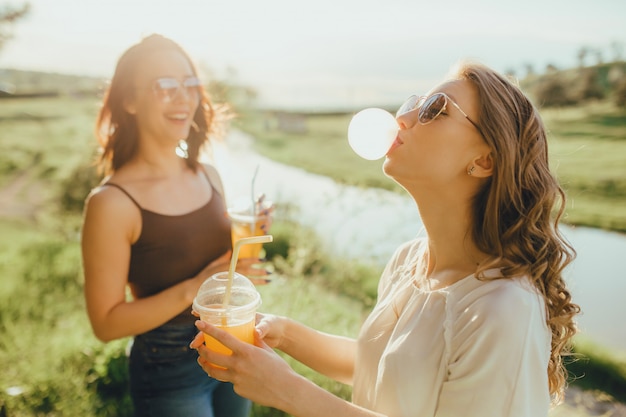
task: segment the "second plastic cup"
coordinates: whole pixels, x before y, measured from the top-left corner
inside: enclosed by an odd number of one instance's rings
[[[201,320],[224,330],[245,342],[252,344],[254,340],[255,318],[257,309],[261,303],[260,295],[250,280],[239,273],[234,273],[228,305],[224,305],[228,282],[228,272],[224,271],[215,274],[208,278],[201,286],[193,302],[193,308],[200,316]],[[210,336],[204,333],[205,345],[211,350],[223,354],[231,355],[232,351]]]
[[[261,214],[253,215],[248,212],[241,211],[231,208],[228,212],[231,222],[232,238],[233,244],[240,239],[254,236],[258,236],[266,234],[266,231],[261,228],[267,221],[267,216]],[[242,258],[250,257],[255,258],[260,258],[262,247],[261,243],[244,245],[240,248],[239,257]]]

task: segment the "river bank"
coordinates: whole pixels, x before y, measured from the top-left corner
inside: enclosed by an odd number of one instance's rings
[[[331,251],[341,257],[365,259],[383,266],[398,245],[420,234],[422,225],[413,200],[406,196],[378,189],[362,189],[337,184],[329,178],[309,173],[303,170],[278,163],[255,153],[251,148],[251,138],[242,132],[232,131],[225,145],[216,149],[216,162],[222,174],[228,199],[249,195],[255,168],[259,167],[256,183],[256,192],[265,192],[268,198],[280,204],[298,205],[291,215],[297,217],[298,222],[315,230]],[[626,317],[626,303],[622,303],[622,294],[626,294],[626,275],[623,255],[626,251],[626,235],[591,228],[563,226],[563,232],[579,253],[577,259],[568,269],[566,276],[575,300],[581,305],[583,312],[579,317],[581,332],[596,342],[614,350],[626,352],[626,330],[621,324],[622,317]]]
[[[242,132],[232,131],[226,143],[215,150],[216,163],[221,172],[229,200],[249,195],[255,168],[259,167],[255,185],[255,192],[263,192],[277,204],[297,204],[298,221],[316,231],[331,250],[339,256],[366,258],[383,265],[399,244],[420,234],[423,227],[411,198],[382,190],[361,189],[339,185],[329,178],[309,173],[303,170],[278,163],[255,153],[251,148],[252,138]],[[626,251],[626,235],[593,229],[565,227],[564,231],[578,251],[579,256],[568,272],[568,279],[575,298],[583,307],[584,312],[579,319],[580,330],[591,338],[616,350],[626,352],[626,334],[622,318],[626,316],[626,305],[621,302],[622,294],[626,293],[626,282],[623,278],[623,255]],[[552,410],[550,417],[626,417],[626,405],[615,402],[603,393],[587,391],[572,386],[567,391],[564,403]]]
[[[420,234],[422,225],[413,201],[408,197],[378,189],[361,189],[339,185],[329,178],[309,173],[303,170],[278,163],[255,153],[251,148],[252,138],[240,131],[232,131],[224,145],[215,149],[216,164],[221,173],[229,200],[250,196],[252,178],[257,167],[258,173],[255,182],[255,191],[264,193],[279,205],[298,205],[291,214],[300,223],[316,231],[330,250],[339,256],[364,259],[383,265],[399,244]],[[580,330],[592,339],[617,351],[626,352],[626,336],[621,321],[626,315],[626,305],[621,302],[621,296],[626,290],[626,280],[619,278],[623,276],[623,255],[626,251],[626,236],[594,229],[565,227],[565,232],[579,252],[579,257],[570,269],[568,279],[575,298],[583,307],[584,312],[579,319]],[[584,391],[577,387],[569,387],[566,393],[565,402],[550,412],[550,417],[626,417],[626,404],[618,403],[602,392]]]
[[[218,150],[219,163],[229,195],[236,198],[238,190],[248,193],[251,179],[257,164],[259,168],[257,190],[265,192],[281,205],[300,201],[306,204],[298,211],[300,221],[307,226],[314,228],[338,254],[351,254],[383,262],[398,243],[419,233],[421,223],[415,217],[415,209],[412,202],[397,195],[370,190],[360,190],[338,186],[327,178],[312,175],[292,167],[278,164],[251,151],[250,138],[234,131],[226,143],[227,147]],[[576,387],[570,387],[566,395],[566,402],[552,411],[549,417],[626,417],[626,405],[617,403],[601,392],[583,391]],[[42,203],[42,195],[38,192],[40,185],[37,181],[25,181],[22,175],[0,188],[0,218],[12,220],[29,219]],[[605,308],[586,307],[586,311],[598,318],[608,317],[606,333],[615,333],[622,330],[620,306],[606,303]],[[598,293],[616,298],[621,296],[621,292],[595,284]],[[603,241],[588,240],[582,247],[598,247],[602,250]],[[614,261],[621,260],[620,254],[607,256]]]

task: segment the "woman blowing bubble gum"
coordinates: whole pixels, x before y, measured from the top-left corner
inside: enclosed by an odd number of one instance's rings
[[[234,351],[231,357],[210,352],[203,344],[201,332],[191,344],[200,353],[199,365],[215,379],[232,382],[237,393],[263,405],[280,409],[294,416],[485,417],[547,417],[551,402],[557,404],[562,398],[566,376],[561,361],[576,330],[573,319],[580,309],[573,302],[561,274],[576,254],[557,229],[564,205],[564,194],[549,169],[546,133],[538,112],[517,86],[491,69],[480,64],[464,63],[425,97],[412,96],[396,113],[397,135],[388,149],[382,170],[404,188],[415,201],[427,235],[400,245],[380,277],[377,303],[355,339],[321,333],[285,317],[259,314],[256,345],[243,344],[215,327],[197,321],[196,326]],[[352,403],[336,397],[294,372],[272,349],[279,349],[320,373],[353,386]]]

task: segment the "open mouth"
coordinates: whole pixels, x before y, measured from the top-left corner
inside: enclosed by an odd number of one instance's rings
[[[189,113],[183,112],[179,112],[181,113],[171,113],[164,115],[170,120],[176,121],[178,122],[185,121],[189,118]]]

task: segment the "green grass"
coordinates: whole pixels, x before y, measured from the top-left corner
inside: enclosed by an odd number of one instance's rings
[[[21,191],[11,198],[21,202],[40,202],[35,216],[0,217],[0,326],[0,416],[78,415],[83,416],[129,416],[130,406],[126,387],[127,379],[125,348],[127,339],[104,344],[94,338],[87,319],[82,291],[82,278],[78,237],[82,201],[95,180],[90,165],[94,149],[92,129],[96,108],[94,99],[62,97],[57,99],[5,100],[0,107],[0,146],[4,151],[0,156],[0,189],[26,177]],[[274,243],[265,247],[276,271],[274,282],[261,288],[263,300],[261,311],[287,315],[330,332],[355,336],[362,321],[374,302],[380,267],[336,259],[324,252],[312,232],[278,220],[273,227]],[[575,382],[585,386],[626,392],[626,373],[623,358],[585,342],[576,348],[587,359],[576,362],[575,375],[586,375]],[[343,168],[345,178],[371,178],[362,180],[391,184],[380,172],[379,163],[369,163],[354,156]],[[311,137],[303,139],[308,154],[317,157],[320,147],[313,132],[330,136],[332,131],[339,132],[350,116],[326,117],[326,128],[310,126]],[[350,388],[321,376],[290,360],[296,369],[325,388],[346,399],[350,397]],[[323,156],[325,164],[310,162],[311,167],[324,166],[329,172],[334,170],[332,159],[346,144],[341,133],[336,133],[332,142],[337,147]],[[254,417],[271,417],[285,415],[275,410],[254,406]],[[289,151],[299,155],[297,148],[276,153],[289,159]]]
[[[258,152],[276,161],[301,168],[306,171],[330,177],[340,183],[365,187],[373,187],[394,190],[401,190],[394,183],[383,174],[380,161],[367,161],[357,156],[350,148],[347,141],[347,130],[351,115],[347,114],[321,115],[306,115],[306,133],[291,133],[283,132],[274,127],[273,115],[266,113],[251,113],[249,117],[239,121],[238,126],[250,134],[256,139],[254,145]],[[265,128],[269,122],[270,130]]]
[[[86,314],[82,289],[82,275],[78,237],[83,199],[95,181],[90,164],[95,145],[92,128],[96,107],[92,99],[75,99],[65,96],[54,99],[4,100],[0,112],[0,146],[5,149],[0,158],[0,188],[11,186],[25,178],[20,191],[11,197],[18,202],[36,202],[39,206],[35,216],[0,217],[0,274],[4,277],[0,292],[0,372],[0,415],[21,416],[56,415],[105,416],[129,416],[131,409],[126,385],[128,380],[125,352],[127,339],[103,344],[93,336]],[[355,336],[367,305],[372,304],[373,290],[348,296],[339,291],[342,279],[354,283],[370,275],[356,276],[343,264],[324,261],[321,252],[311,243],[316,239],[309,232],[295,232],[296,227],[275,222],[276,241],[268,255],[275,259],[275,282],[263,289],[263,310],[290,315],[297,319],[348,335]],[[321,376],[291,361],[293,366],[316,382],[346,399],[350,397],[350,388]],[[255,406],[255,416],[277,416],[282,414],[273,410]],[[327,272],[335,278],[332,285],[321,276]]]
[[[606,103],[597,103],[578,108],[554,109],[543,111],[545,122],[550,131],[550,156],[552,165],[568,196],[567,216],[566,221],[570,223],[626,232],[626,111],[616,109]]]
[[[621,402],[626,403],[626,352],[617,353],[606,349],[583,337],[577,337],[574,346],[574,356],[570,359],[565,360],[566,366],[570,376],[571,384],[585,389],[602,391],[608,393]]]
[[[71,409],[70,415],[95,415],[94,409],[98,404],[95,391],[86,388],[87,384],[86,378],[94,362],[94,358],[90,357],[98,345],[91,333],[84,310],[79,254],[77,242],[69,242],[44,231],[39,231],[31,225],[2,221],[0,225],[2,235],[0,271],[4,279],[0,298],[0,365],[4,371],[0,374],[0,408],[8,415],[58,415]]]
[[[130,416],[131,408],[126,387],[128,379],[124,350],[127,340],[117,341],[104,345],[94,338],[85,313],[80,266],[80,251],[76,238],[67,240],[52,230],[38,229],[29,224],[1,221],[0,228],[3,238],[0,242],[0,273],[4,278],[0,293],[0,367],[4,370],[0,375],[0,411],[12,416],[56,415]],[[288,243],[270,254],[276,266],[275,279],[270,285],[260,288],[263,300],[261,311],[288,315],[303,322],[349,336],[355,336],[366,310],[360,299],[371,297],[366,293],[350,297],[327,287],[327,281],[321,274],[328,271],[337,286],[342,279],[342,270],[335,269],[318,247],[311,243],[315,240],[308,232],[298,231],[297,226],[278,223],[276,227],[277,242]],[[294,368],[321,386],[346,399],[350,398],[351,388],[322,376],[288,358]],[[283,416],[276,410],[255,406],[254,416]]]
[[[0,172],[6,180],[5,175],[15,171],[18,167],[31,169],[41,177],[50,177],[54,180],[66,174],[65,170],[76,165],[85,157],[85,152],[94,149],[93,129],[97,107],[95,99],[76,99],[65,96],[59,98],[23,99],[5,99],[1,101],[2,107],[0,114],[1,137],[4,148],[12,151],[0,153]]]

